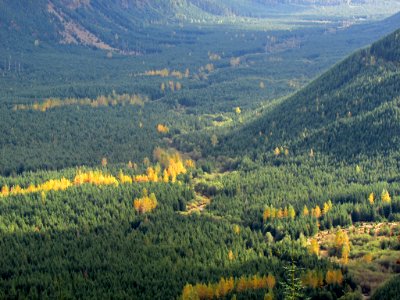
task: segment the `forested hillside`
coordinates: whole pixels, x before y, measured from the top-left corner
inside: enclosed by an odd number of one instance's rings
[[[261,152],[271,152],[277,147],[285,146],[295,153],[308,153],[312,150],[332,155],[338,158],[349,158],[360,155],[368,155],[387,154],[398,151],[399,135],[399,105],[400,89],[398,84],[400,77],[399,59],[400,39],[400,31],[396,31],[382,40],[374,44],[369,48],[361,50],[343,61],[299,92],[268,110],[265,115],[246,127],[231,134],[221,143],[223,151],[229,151],[234,148],[238,151]]]

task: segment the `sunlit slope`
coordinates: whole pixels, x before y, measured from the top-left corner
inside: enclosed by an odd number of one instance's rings
[[[400,30],[373,44],[370,48],[359,51],[337,65],[296,94],[283,101],[265,113],[262,117],[227,137],[222,146],[225,150],[232,149],[259,152],[271,151],[277,147],[284,146],[295,152],[321,151],[325,153],[334,154],[340,157],[349,157],[361,154],[372,154],[385,153],[397,150],[400,140],[400,83]]]

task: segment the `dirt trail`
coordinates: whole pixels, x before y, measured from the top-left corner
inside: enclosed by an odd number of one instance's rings
[[[187,208],[186,213],[190,214],[196,212],[202,212],[211,201],[211,199],[203,195],[196,193],[196,196],[194,200],[187,205]]]

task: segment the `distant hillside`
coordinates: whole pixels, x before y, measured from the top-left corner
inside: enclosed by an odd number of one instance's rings
[[[400,29],[374,44],[370,48],[359,51],[334,67],[302,90],[269,110],[263,116],[239,131],[232,133],[221,143],[223,149],[228,152],[233,150],[238,152],[271,153],[274,148],[282,146],[287,147],[293,152],[302,152],[319,151],[339,157],[352,157],[362,154],[370,155],[375,154],[382,154],[398,150],[400,142]]]
[[[331,0],[327,1],[311,0],[171,0],[162,1],[158,0],[54,0],[20,1],[0,0],[0,5],[2,12],[0,16],[0,31],[3,47],[19,49],[32,47],[35,40],[63,44],[77,44],[105,50],[129,54],[137,54],[143,52],[153,52],[162,37],[159,32],[151,29],[148,25],[161,25],[180,22],[201,23],[211,19],[215,21],[220,17],[249,16],[260,18],[270,18],[275,15],[279,16],[302,10],[306,7],[311,7],[339,5],[344,3],[362,5],[366,3],[370,5],[372,0]]]

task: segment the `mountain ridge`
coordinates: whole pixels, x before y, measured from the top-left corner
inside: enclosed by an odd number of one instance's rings
[[[232,148],[240,152],[243,145],[249,145],[245,149],[252,152],[272,151],[276,147],[286,147],[296,152],[309,152],[311,149],[340,157],[352,157],[365,154],[386,154],[397,149],[397,145],[400,140],[399,110],[400,88],[398,84],[400,77],[400,30],[397,30],[369,47],[358,51],[338,64],[298,92],[277,104],[274,108],[268,111],[261,117],[230,135],[224,140],[222,148],[227,151]],[[353,141],[360,139],[357,143]]]

